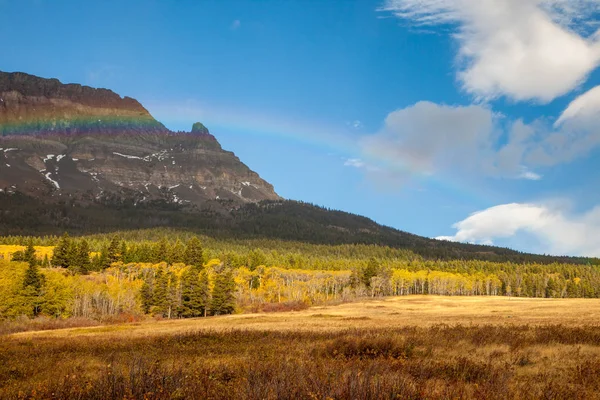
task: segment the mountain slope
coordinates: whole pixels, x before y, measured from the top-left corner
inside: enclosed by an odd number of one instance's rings
[[[248,202],[279,198],[270,185],[247,167],[232,153],[223,150],[217,141],[201,123],[195,124],[190,133],[170,131],[152,117],[140,103],[128,97],[123,98],[109,90],[92,88],[73,84],[65,85],[54,79],[45,79],[21,73],[0,73],[0,189],[8,193],[17,191],[48,200],[69,199],[91,202],[116,197],[130,198],[139,203],[161,200],[178,204],[201,205],[208,203],[239,205]]]

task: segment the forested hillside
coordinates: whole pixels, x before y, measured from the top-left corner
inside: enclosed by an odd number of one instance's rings
[[[346,301],[362,297],[417,294],[479,296],[511,296],[557,298],[572,297],[600,297],[600,267],[594,265],[521,263],[468,260],[429,260],[409,250],[373,245],[321,245],[260,239],[246,240],[220,240],[173,232],[156,240],[148,239],[165,231],[129,231],[119,236],[97,235],[73,238],[65,234],[61,237],[2,237],[0,249],[0,318],[12,318],[22,315],[34,316],[81,317],[103,320],[124,315],[139,316],[146,314],[164,318],[196,317],[246,311],[297,309],[330,301]]]
[[[74,200],[66,200],[53,204],[45,204],[34,198],[21,193],[7,194],[0,193],[0,235],[60,235],[66,231],[79,235],[109,233],[119,231],[129,231],[141,228],[170,228],[168,235],[202,234],[224,240],[266,240],[282,242],[289,241],[328,245],[353,244],[370,244],[408,250],[430,260],[479,260],[499,262],[530,263],[541,263],[600,264],[600,259],[594,258],[553,256],[529,254],[500,247],[447,242],[423,237],[381,225],[365,217],[340,211],[332,210],[301,202],[287,200],[252,203],[237,207],[225,200],[204,208],[161,202],[136,204],[133,200],[116,196],[104,199],[101,203],[81,204]],[[145,230],[137,235],[157,239],[156,230]]]

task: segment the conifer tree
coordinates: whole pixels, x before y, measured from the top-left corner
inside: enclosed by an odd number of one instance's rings
[[[89,258],[90,249],[89,244],[86,239],[82,239],[76,247],[76,254],[75,256],[76,262],[74,263],[77,268],[79,273],[84,274],[88,274],[91,266],[90,256]]]
[[[106,254],[103,261],[104,265],[103,264],[104,268],[109,268],[112,264],[121,260],[120,248],[121,248],[119,239],[117,237],[113,237],[106,251]]]
[[[142,303],[142,307],[145,314],[149,313],[153,304],[153,296],[152,287],[149,285],[147,280],[145,280],[140,290],[141,299]]]
[[[185,247],[183,243],[178,239],[177,239],[174,245],[170,247],[169,254],[168,264],[183,263],[184,261]]]
[[[31,265],[38,265],[38,261],[36,257],[36,254],[32,239],[30,239],[26,248],[23,255],[23,261],[27,262]]]
[[[155,244],[153,250],[153,262],[157,263],[164,262],[168,261],[168,244],[166,238],[163,237],[160,241]]]
[[[168,290],[169,276],[165,272],[163,268],[160,268],[157,273],[155,278],[153,291],[152,296],[152,309],[153,313],[162,315],[166,316],[168,310],[169,298],[169,294]]]
[[[202,267],[204,263],[204,256],[203,251],[200,240],[194,235],[187,243],[185,250],[183,262],[187,265]]]
[[[232,273],[231,268],[227,268],[217,275],[212,293],[211,312],[213,315],[232,314],[235,308],[235,299],[234,294],[235,288],[235,284]]]
[[[367,288],[371,288],[371,278],[372,278],[376,276],[378,272],[380,267],[378,262],[375,258],[371,258],[363,270],[361,279],[363,283]]]
[[[42,287],[44,282],[43,277],[40,273],[37,263],[30,263],[25,273],[23,284],[23,294],[27,299],[32,308],[32,315],[37,316],[41,312],[42,296]]]
[[[71,251],[72,246],[71,239],[66,231],[61,238],[57,246],[54,248],[52,260],[52,265],[58,267],[66,268],[69,267],[71,259],[69,259]]]
[[[12,253],[11,258],[12,261],[25,261],[25,258],[24,251],[18,251]]]
[[[121,261],[124,263],[130,262],[130,255],[128,250],[127,243],[123,240],[121,243],[120,253],[121,257]]]
[[[186,317],[196,317],[206,315],[206,311],[210,294],[208,284],[208,277],[205,270],[201,270],[197,267],[191,267],[182,275],[182,301],[181,316]]]

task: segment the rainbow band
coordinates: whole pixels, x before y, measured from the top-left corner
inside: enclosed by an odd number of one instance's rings
[[[168,132],[164,126],[150,116],[143,116],[139,117],[135,116],[87,116],[85,117],[75,117],[67,119],[62,118],[50,119],[32,119],[27,121],[23,121],[6,123],[0,123],[0,136],[15,135],[29,135],[55,133],[60,134],[74,134],[89,133],[107,131],[148,131],[152,132],[161,131]]]

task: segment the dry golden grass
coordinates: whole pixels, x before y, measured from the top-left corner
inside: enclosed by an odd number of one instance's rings
[[[283,331],[337,331],[351,329],[391,328],[411,326],[425,327],[442,324],[483,325],[527,325],[560,324],[571,326],[580,326],[593,324],[600,320],[600,299],[549,299],[490,297],[403,296],[378,299],[367,299],[363,301],[333,305],[314,307],[302,311],[230,315],[217,318],[180,319],[176,320],[150,321],[106,327],[79,328],[47,331],[16,333],[14,337],[70,337],[82,335],[89,336],[97,333],[119,337],[124,331],[128,337],[141,336],[155,336],[200,330],[229,330],[233,329]]]
[[[381,399],[385,398],[430,399],[538,399],[600,398],[600,300],[572,299],[510,299],[506,298],[410,296],[311,308],[303,311],[204,318],[191,320],[151,321],[127,324],[20,333],[5,336],[0,339],[0,398],[98,398],[299,399]]]

